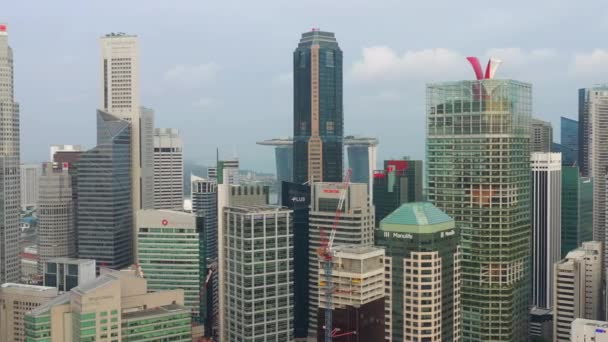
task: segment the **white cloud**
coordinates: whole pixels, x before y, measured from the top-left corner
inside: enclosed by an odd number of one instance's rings
[[[574,60],[573,70],[576,74],[583,75],[590,75],[600,73],[608,72],[608,50],[596,49],[590,53],[584,54],[576,54]]]
[[[175,65],[165,72],[164,79],[169,82],[192,86],[202,83],[205,83],[214,81],[220,68],[216,63],[212,62],[208,63],[195,65],[182,65],[184,64]]]
[[[517,47],[513,47],[509,48],[493,48],[488,50],[485,54],[485,56],[498,58],[508,65],[521,67],[521,66],[534,63],[543,62],[554,58],[558,55],[556,50],[552,49],[535,49],[527,51]]]
[[[202,97],[193,102],[192,104],[194,107],[203,108],[207,108],[212,106],[215,102],[212,98]]]

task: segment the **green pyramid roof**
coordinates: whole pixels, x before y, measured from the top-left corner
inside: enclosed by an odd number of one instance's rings
[[[453,219],[441,210],[430,203],[426,202],[418,202],[414,203],[407,203],[402,205],[386,217],[380,223],[380,230],[412,232],[421,233],[429,233],[439,231],[446,229],[453,229],[455,224]]]

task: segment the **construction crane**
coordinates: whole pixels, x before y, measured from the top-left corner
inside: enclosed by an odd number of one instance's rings
[[[322,226],[320,229],[321,245],[317,252],[323,265],[325,278],[325,296],[326,300],[324,333],[325,337],[325,342],[331,342],[333,338],[355,334],[355,331],[350,332],[340,333],[340,329],[333,327],[333,318],[332,314],[333,300],[333,294],[334,290],[333,285],[333,243],[335,238],[337,227],[339,223],[350,181],[352,170],[347,169],[340,191],[340,196],[329,237]]]

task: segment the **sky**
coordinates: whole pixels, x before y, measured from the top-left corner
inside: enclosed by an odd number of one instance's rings
[[[274,153],[271,147],[259,146],[254,142],[270,138],[291,136],[293,115],[292,54],[302,33],[314,28],[334,32],[344,54],[344,108],[345,134],[378,137],[379,160],[405,156],[423,160],[425,136],[425,87],[427,83],[471,79],[475,77],[464,57],[478,55],[483,65],[490,55],[503,61],[496,77],[533,83],[533,116],[553,122],[555,140],[559,140],[559,116],[577,118],[577,89],[608,82],[608,4],[604,1],[540,0],[483,1],[323,0],[250,0],[96,1],[4,1],[0,21],[8,24],[9,42],[14,51],[15,95],[21,107],[22,162],[42,162],[48,158],[50,144],[81,144],[90,149],[95,143],[95,113],[100,104],[100,56],[99,37],[109,32],[123,32],[139,35],[141,104],[155,110],[156,127],[177,127],[183,136],[186,159],[205,165],[212,165],[218,147],[221,157],[239,156],[242,168],[275,172]]]

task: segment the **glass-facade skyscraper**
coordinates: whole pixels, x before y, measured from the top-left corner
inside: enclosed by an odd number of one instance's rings
[[[576,163],[578,159],[579,139],[579,122],[575,120],[564,117],[560,117],[560,130],[562,151],[562,165],[568,166],[572,166]]]
[[[293,55],[294,95],[294,160],[293,165],[294,171],[293,182],[302,184],[308,181],[319,182],[338,182],[342,180],[343,164],[343,101],[342,52],[333,33],[313,29],[312,31],[304,33]]]
[[[581,246],[583,242],[593,240],[593,182],[591,178],[580,176],[578,166],[564,166],[562,170],[562,202],[561,219],[562,223],[561,238],[561,253],[563,259],[569,252]]]
[[[384,160],[384,170],[375,170],[373,181],[373,202],[375,209],[375,217],[376,227],[378,227],[381,220],[405,203],[418,202],[423,201],[423,162],[420,160]]]
[[[78,258],[85,259],[93,259],[97,261],[97,265],[118,269],[129,266],[133,261],[133,218],[131,184],[131,128],[130,123],[98,109],[97,114],[97,146],[83,153],[78,163],[77,186],[78,197],[77,212],[77,240]]]
[[[525,341],[527,337],[527,309],[529,302],[529,278],[531,225],[530,216],[530,125],[532,106],[532,88],[530,84],[509,80],[483,79],[483,80],[440,83],[427,85],[427,165],[428,199],[454,219],[461,232],[462,260],[462,341]]]

